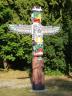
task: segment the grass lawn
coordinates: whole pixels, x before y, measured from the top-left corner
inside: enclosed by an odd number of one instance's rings
[[[25,71],[15,70],[9,69],[11,70],[7,71],[0,69],[0,79],[12,79],[25,78],[29,77],[29,72]]]
[[[40,91],[36,92],[31,90],[32,89],[29,89],[25,88],[27,89],[22,88],[18,89],[19,88],[14,89],[6,88],[1,88],[0,91],[0,96],[72,96],[72,90],[66,89],[67,88],[63,89],[60,89],[55,86],[56,87],[48,87],[45,91],[39,92]]]
[[[70,78],[65,77],[67,76],[58,76],[60,77],[56,76],[57,77],[53,76],[55,77],[51,76],[52,77],[48,76],[45,76],[45,81],[46,89],[43,91],[37,91],[39,92],[34,91],[30,88],[0,88],[0,96],[72,96],[72,79]],[[28,76],[29,76],[28,73],[24,72],[25,71],[20,71],[16,70],[16,71],[11,70],[8,72],[4,72],[0,71],[0,84],[2,80],[8,80],[6,81],[10,80],[18,79],[17,80],[15,81],[13,82],[17,82],[17,81],[18,80],[22,81],[20,83],[22,82],[22,84],[28,83],[24,81],[26,81]]]

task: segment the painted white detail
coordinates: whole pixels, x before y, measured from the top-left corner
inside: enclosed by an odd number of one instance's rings
[[[42,26],[42,30],[44,35],[53,35],[57,33],[59,33],[60,27],[61,26]]]
[[[9,24],[9,28],[10,32],[13,32],[23,34],[32,34],[32,25],[26,25],[18,24],[20,25],[14,24]]]
[[[41,7],[34,6],[32,9],[32,11],[38,11],[38,12],[42,11]]]

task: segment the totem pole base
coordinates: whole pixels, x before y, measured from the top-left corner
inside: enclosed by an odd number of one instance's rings
[[[32,89],[35,90],[44,90],[45,88],[45,84],[44,83],[45,79],[44,81],[44,75],[43,71],[44,63],[43,58],[39,56],[35,56],[37,57],[33,57],[32,68],[33,68],[32,75]]]
[[[32,89],[35,90],[44,90],[45,88],[45,86],[40,84],[33,84]]]

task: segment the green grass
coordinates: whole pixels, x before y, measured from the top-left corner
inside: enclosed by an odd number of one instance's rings
[[[29,73],[26,71],[15,70],[9,69],[11,70],[7,71],[0,69],[0,79],[11,79],[22,78],[29,77]]]
[[[12,88],[0,88],[0,96],[72,96],[72,79],[68,80],[69,79],[56,78],[52,78],[45,81],[45,83],[46,87],[44,91],[37,91],[39,92],[34,91],[30,88],[14,88],[16,89]]]
[[[46,78],[45,82],[46,90],[44,91],[38,92],[40,91],[36,92],[31,90],[33,89],[29,88],[14,88],[16,89],[10,88],[0,88],[0,96],[72,96],[72,79],[71,78],[67,78],[67,77],[61,75],[61,73],[54,72],[53,74],[53,72],[51,73],[50,72],[48,76],[47,74],[45,77]],[[28,83],[24,81],[28,80],[23,77],[28,77],[28,73],[24,72],[25,71],[20,71],[16,70],[16,71],[11,70],[8,72],[3,71],[5,72],[1,71],[0,72],[0,79],[6,80],[9,79],[7,80],[11,79],[9,80],[14,79],[15,79],[22,81],[22,84]],[[61,77],[58,75],[59,73],[61,76]],[[18,78],[23,78],[21,79],[17,79]],[[51,74],[53,75],[52,77]],[[15,82],[17,82],[16,80]]]
[[[55,88],[53,87],[54,88],[50,87],[48,88],[44,91],[40,92],[39,91],[37,92],[33,91],[30,89],[26,89],[22,88],[20,89],[16,89],[2,88],[0,90],[0,96],[72,96],[72,94],[71,90],[69,91],[70,90],[66,91],[68,90],[62,90],[64,89],[60,90],[56,87]]]

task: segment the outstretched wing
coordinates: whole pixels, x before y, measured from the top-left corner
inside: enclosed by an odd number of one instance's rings
[[[24,25],[18,24],[20,25],[14,24],[9,24],[8,29],[9,27],[9,32],[19,33],[22,34],[31,34],[31,31],[32,25]]]
[[[59,32],[60,28],[58,25],[58,27],[56,26],[43,26],[43,34],[46,35],[53,35]]]

